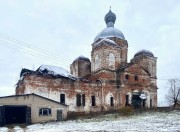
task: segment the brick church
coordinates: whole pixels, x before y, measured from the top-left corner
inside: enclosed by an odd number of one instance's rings
[[[22,94],[26,94],[35,93],[42,96],[52,99],[61,103],[68,105],[69,112],[84,112],[84,113],[105,111],[116,110],[120,108],[125,106],[130,105],[137,108],[144,107],[157,107],[157,87],[156,80],[157,82],[156,71],[156,63],[157,59],[151,51],[145,50],[138,51],[130,61],[131,62],[127,62],[128,48],[128,43],[123,34],[120,30],[114,27],[116,16],[110,9],[104,19],[107,27],[103,29],[95,38],[92,44],[91,59],[81,56],[74,60],[70,66],[70,73],[60,67],[51,66],[45,65],[41,65],[36,71],[23,68],[20,74],[20,78],[17,84],[16,91],[16,95]]]

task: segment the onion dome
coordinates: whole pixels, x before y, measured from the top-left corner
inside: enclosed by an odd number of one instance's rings
[[[82,56],[80,56],[73,61],[73,62],[81,60],[79,61],[85,61],[90,62],[89,58],[85,57],[81,55]]]
[[[98,39],[107,38],[114,37],[122,39],[126,39],[125,38],[122,32],[118,29],[114,28],[114,24],[116,20],[116,16],[111,10],[111,8],[108,13],[105,15],[104,19],[106,23],[107,27],[104,29],[95,37],[94,41],[95,43]]]
[[[143,49],[143,50],[138,51],[134,56],[135,57],[142,55],[149,56],[150,57],[154,57],[153,53],[151,51]]]
[[[107,25],[107,27],[114,27],[115,19],[116,21],[116,16],[111,10],[111,8],[107,14],[106,14],[104,19]]]

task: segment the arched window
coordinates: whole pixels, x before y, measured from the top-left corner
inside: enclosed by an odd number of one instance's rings
[[[113,53],[110,53],[109,56],[109,66],[113,68],[114,70],[115,66],[115,57]]]
[[[98,53],[95,57],[95,70],[99,68],[100,68],[100,59]]]
[[[65,94],[60,94],[60,103],[65,104]]]
[[[112,97],[110,97],[110,106],[114,106],[114,98]]]
[[[151,75],[152,77],[153,75],[153,65],[150,61],[149,64],[149,71]]]
[[[129,75],[127,73],[125,76],[126,81],[127,80],[129,79]]]
[[[136,81],[138,81],[138,76],[136,74],[134,77],[135,82]]]

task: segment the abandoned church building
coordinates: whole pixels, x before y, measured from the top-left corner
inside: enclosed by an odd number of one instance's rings
[[[86,113],[95,112],[115,110],[130,105],[137,108],[142,107],[157,107],[157,100],[156,67],[157,59],[151,51],[145,50],[138,51],[130,61],[130,62],[127,61],[128,51],[128,43],[123,34],[120,30],[114,27],[116,16],[110,9],[104,19],[106,24],[106,28],[101,31],[95,38],[92,44],[91,60],[83,56],[81,56],[75,59],[70,66],[70,73],[60,67],[46,65],[42,65],[36,70],[22,69],[20,74],[20,78],[17,84],[16,91],[16,95],[29,94],[33,93],[66,105],[68,106],[68,113],[75,112]]]

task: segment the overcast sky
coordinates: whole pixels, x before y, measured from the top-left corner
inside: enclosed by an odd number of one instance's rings
[[[18,81],[20,72],[22,68],[26,68],[34,70],[38,68],[42,64],[57,66],[62,67],[69,70],[69,66],[76,57],[83,55],[90,58],[91,46],[96,35],[106,27],[104,20],[104,16],[109,10],[111,5],[111,11],[115,13],[117,18],[115,23],[115,27],[121,30],[129,44],[128,55],[128,60],[132,59],[136,52],[142,49],[147,49],[153,52],[158,59],[157,61],[158,93],[159,103],[160,105],[164,103],[164,92],[167,88],[167,79],[174,78],[180,78],[180,63],[179,59],[180,55],[180,0],[52,0],[0,0],[0,96],[15,94],[15,85]]]

